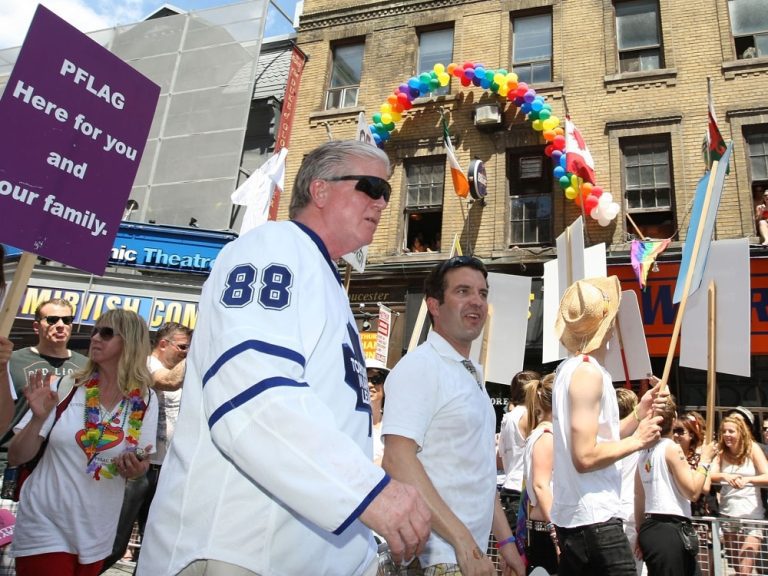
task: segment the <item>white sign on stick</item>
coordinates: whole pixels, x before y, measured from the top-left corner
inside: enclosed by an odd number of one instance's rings
[[[751,376],[750,345],[751,332],[750,319],[750,267],[748,238],[712,242],[704,271],[700,289],[688,297],[681,334],[680,365],[707,371],[708,301],[708,287],[711,279],[716,286],[716,307],[715,368],[717,372],[747,377]]]
[[[627,371],[630,380],[638,380],[647,378],[653,374],[639,305],[636,293],[632,290],[622,291],[620,307],[617,315],[618,319],[609,342],[605,359],[604,366],[611,376],[613,381],[626,381],[626,375],[623,363],[619,336],[617,328],[621,329],[621,343],[623,343],[624,355],[627,365]]]
[[[489,291],[489,308],[493,311],[489,318],[490,326],[488,337],[488,345],[484,371],[486,381],[501,383],[509,383],[514,375],[523,369],[531,288],[531,278],[506,274],[488,273]],[[470,354],[472,359],[479,361],[482,345],[483,333],[473,342]]]

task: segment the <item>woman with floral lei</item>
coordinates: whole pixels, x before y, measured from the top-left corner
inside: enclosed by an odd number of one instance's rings
[[[752,441],[752,435],[743,419],[735,415],[729,415],[722,419],[719,430],[719,454],[712,467],[712,483],[722,483],[720,498],[720,508],[721,516],[752,520],[763,520],[764,510],[760,495],[760,487],[768,486],[768,463],[762,450],[758,444]],[[752,574],[760,551],[763,535],[760,526],[753,523],[723,522],[723,528],[726,557],[738,576]]]
[[[42,375],[32,378],[24,392],[31,408],[18,425],[8,453],[9,464],[17,465],[34,459],[47,437],[48,441],[39,463],[22,487],[12,550],[18,576],[90,576],[99,574],[103,561],[111,552],[121,508],[126,480],[147,473],[148,461],[145,457],[155,443],[158,403],[149,387],[151,378],[146,367],[150,348],[147,326],[135,312],[124,310],[111,310],[101,316],[92,331],[87,367],[74,375],[74,382],[67,377],[55,382],[44,382]],[[53,383],[60,393],[50,388]]]

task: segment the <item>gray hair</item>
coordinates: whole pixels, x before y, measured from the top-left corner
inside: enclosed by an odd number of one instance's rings
[[[297,174],[294,184],[289,210],[289,219],[295,219],[311,201],[310,186],[313,180],[346,175],[339,171],[346,162],[353,158],[365,159],[384,164],[388,175],[390,171],[390,164],[388,156],[380,149],[370,144],[355,140],[347,140],[343,141],[331,141],[323,144],[306,155]]]

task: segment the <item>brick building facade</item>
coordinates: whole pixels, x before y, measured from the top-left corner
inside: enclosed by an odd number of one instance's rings
[[[451,0],[379,2],[336,0],[305,0],[297,36],[298,47],[309,56],[301,82],[286,178],[291,183],[302,155],[322,140],[354,138],[359,111],[370,120],[394,89],[435,63],[483,63],[487,69],[513,70],[552,105],[552,113],[562,119],[568,114],[580,130],[594,158],[598,183],[622,206],[617,218],[605,228],[587,216],[586,245],[606,242],[609,266],[629,263],[629,242],[637,233],[635,222],[644,236],[674,239],[664,258],[678,259],[688,226],[694,189],[704,170],[701,144],[707,128],[707,78],[711,79],[713,100],[723,137],[734,142],[733,158],[716,224],[716,238],[755,237],[754,206],[768,180],[768,4],[738,0],[695,0],[683,3],[670,0]],[[459,235],[463,249],[483,259],[493,271],[540,277],[543,262],[556,256],[553,239],[581,213],[552,176],[552,161],[543,154],[546,143],[516,106],[488,90],[463,86],[453,77],[446,94],[432,93],[413,101],[384,146],[393,164],[393,195],[370,250],[366,273],[352,275],[351,300],[365,305],[359,316],[375,312],[375,303],[381,300],[403,314],[394,327],[390,364],[406,346],[421,295],[421,281],[430,264],[447,256],[452,237]],[[488,194],[484,202],[463,200],[454,195],[442,140],[440,110],[444,109],[459,161],[465,169],[474,158],[485,162]],[[540,333],[530,327],[527,363],[534,367],[540,355]],[[757,384],[744,383],[744,402],[754,393],[762,404],[762,373]],[[497,102],[501,108],[500,123],[482,123]],[[418,252],[414,244],[417,234],[432,251]],[[287,193],[280,206],[280,218],[287,217]],[[760,258],[762,250],[753,249],[752,259]]]

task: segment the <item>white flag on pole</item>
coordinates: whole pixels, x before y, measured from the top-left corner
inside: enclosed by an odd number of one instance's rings
[[[288,148],[282,148],[249,176],[247,180],[232,193],[231,199],[234,204],[247,206],[239,232],[241,236],[250,230],[265,223],[268,219],[270,204],[276,186],[282,189],[284,185],[285,165],[285,158],[288,152]]]

